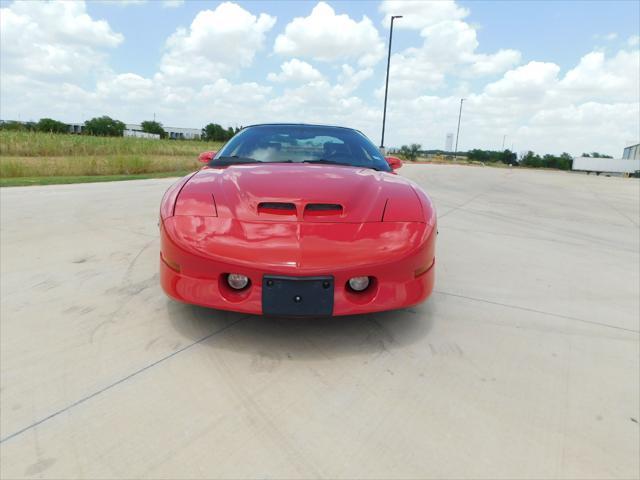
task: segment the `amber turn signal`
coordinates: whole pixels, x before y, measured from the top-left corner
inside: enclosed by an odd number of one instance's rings
[[[161,258],[164,263],[171,269],[179,273],[181,269],[179,264],[176,262],[169,259],[162,253],[161,254]]]

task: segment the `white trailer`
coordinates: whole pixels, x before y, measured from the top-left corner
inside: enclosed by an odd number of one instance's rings
[[[622,159],[604,158],[582,157],[574,157],[572,165],[572,170],[578,171],[595,172],[596,174],[605,173],[623,173],[632,174],[640,170],[640,159]]]

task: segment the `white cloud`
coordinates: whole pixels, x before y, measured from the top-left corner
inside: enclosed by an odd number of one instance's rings
[[[281,72],[277,73],[268,73],[267,80],[275,82],[283,82],[287,81],[294,82],[308,82],[320,80],[323,78],[322,74],[311,65],[309,63],[295,59],[285,62],[281,66]]]
[[[502,49],[493,54],[474,54],[473,61],[470,66],[470,72],[474,75],[492,75],[504,72],[513,66],[518,64],[521,59],[521,53],[518,51],[510,49]]]
[[[564,94],[576,97],[614,101],[630,101],[638,98],[638,92],[640,88],[640,55],[638,50],[632,51],[621,50],[614,57],[606,58],[603,52],[595,51],[583,56],[577,66],[569,71],[559,84]]]
[[[352,19],[347,14],[337,14],[331,6],[324,2],[319,2],[307,17],[298,17],[294,19],[286,26],[285,31],[276,38],[274,49],[275,53],[282,55],[310,58],[321,61],[331,61],[349,59],[357,59],[362,66],[374,66],[384,55],[384,46],[377,30],[369,18],[365,16],[358,22]]]
[[[360,86],[362,82],[373,76],[374,72],[373,68],[368,67],[360,70],[356,70],[351,66],[347,64],[343,64],[341,67],[341,72],[338,77],[338,81],[334,89],[338,95],[344,96],[350,94]]]
[[[257,52],[263,48],[267,32],[275,25],[276,18],[264,13],[256,16],[234,3],[226,2],[217,6],[215,10],[203,10],[197,14],[189,28],[180,28],[167,39],[165,53],[162,58],[160,68],[160,80],[176,83],[197,81],[202,82],[250,66]]]
[[[489,96],[508,98],[512,97],[525,98],[532,100],[537,99],[545,95],[550,88],[555,86],[557,82],[557,77],[560,70],[559,66],[553,63],[537,62],[534,61],[510,71],[506,72],[503,78],[486,86],[485,91]]]
[[[532,150],[542,153],[560,153],[564,151],[577,155],[584,151],[602,151],[615,156],[620,155],[623,144],[629,139],[637,137],[640,130],[640,82],[637,75],[640,70],[640,52],[622,50],[610,56],[598,51],[588,53],[572,68],[562,75],[560,66],[554,63],[534,61],[507,71],[500,79],[489,83],[478,93],[471,92],[443,97],[432,95],[422,95],[417,97],[392,97],[388,119],[390,141],[406,144],[413,139],[426,145],[443,148],[446,133],[455,132],[460,95],[466,98],[463,109],[460,149],[479,148],[500,149],[503,135],[507,135],[507,148],[513,144],[517,151]],[[397,141],[395,131],[400,132],[405,139]]]
[[[379,5],[379,9],[385,16],[382,24],[388,27],[390,23],[390,17],[393,15],[401,15],[404,17],[395,21],[394,27],[401,28],[420,29],[434,25],[444,21],[456,20],[460,20],[469,15],[469,11],[465,8],[461,7],[451,0],[427,1],[403,0],[385,0]]]
[[[388,16],[395,13],[407,14],[395,24],[401,28],[418,30],[423,42],[421,46],[408,48],[392,55],[391,73],[394,95],[409,97],[433,92],[449,84],[451,77],[461,81],[470,78],[476,79],[481,76],[493,76],[501,74],[518,64],[522,58],[520,52],[512,49],[501,49],[494,53],[477,53],[479,44],[475,27],[463,20],[470,12],[451,1],[434,2],[388,1],[381,4],[380,10]]]
[[[307,18],[295,19],[279,33],[304,54],[276,52],[293,57],[265,56],[257,69],[249,70],[267,41],[276,19],[227,2],[196,14],[188,28],[179,28],[167,41],[157,74],[110,71],[107,54],[124,40],[107,23],[90,18],[82,3],[22,3],[2,9],[2,52],[1,117],[27,119],[48,116],[70,122],[106,114],[130,123],[152,118],[153,114],[166,125],[200,127],[212,121],[231,126],[273,121],[293,121],[339,124],[359,128],[378,142],[383,100],[370,94],[384,81],[384,65],[361,60],[372,51],[357,43],[353,33],[364,27],[370,45],[382,44],[378,31],[365,16],[359,21],[335,13],[327,4],[318,4]],[[600,151],[618,156],[623,143],[640,132],[640,56],[637,39],[631,38],[620,51],[589,49],[571,64],[558,65],[543,56],[520,66],[520,53],[506,44],[496,51],[482,51],[475,27],[466,21],[469,12],[452,2],[382,2],[382,13],[405,13],[400,33],[411,46],[393,54],[386,143],[391,146],[417,142],[428,148],[443,147],[446,133],[455,132],[460,97],[465,97],[459,148],[500,148],[506,133],[508,147],[545,153]],[[325,15],[342,25],[323,46],[325,32],[314,30]],[[265,63],[271,83],[263,81]]]
[[[55,76],[78,77],[103,64],[104,51],[118,46],[124,39],[122,35],[113,31],[107,22],[93,19],[87,14],[84,2],[60,2],[15,2],[5,8],[0,8],[0,42],[2,46],[2,74],[17,74],[35,76]]]
[[[638,47],[636,46],[640,45],[640,36],[638,35],[632,35],[634,36],[630,36],[627,41],[627,45],[630,47]]]

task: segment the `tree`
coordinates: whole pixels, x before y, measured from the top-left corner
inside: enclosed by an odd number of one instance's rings
[[[552,168],[564,170],[571,170],[573,159],[570,154],[565,152],[559,156],[547,154],[542,157],[529,151],[522,158],[520,163],[524,166],[536,168]]]
[[[27,128],[23,123],[16,121],[5,121],[1,123],[0,124],[0,130],[13,131],[22,131],[27,129]]]
[[[528,151],[521,159],[520,164],[528,167],[539,168],[543,166],[542,162],[542,158],[538,155],[531,151]]]
[[[85,122],[84,127],[85,133],[98,136],[122,136],[125,128],[125,124],[118,120],[113,119],[107,116],[93,118]]]
[[[512,152],[508,149],[507,149],[503,151],[505,152],[501,152],[499,158],[500,161],[505,164],[514,166],[518,164],[517,160],[517,156],[515,152]]]
[[[161,138],[166,138],[167,134],[160,122],[152,121],[143,121],[141,124],[143,132],[160,135]]]
[[[41,118],[35,125],[35,130],[40,132],[57,133],[69,133],[69,126],[62,122],[54,120],[50,118]]]
[[[421,145],[413,143],[409,146],[403,145],[400,149],[399,153],[404,159],[412,161],[416,160],[421,149]]]
[[[205,140],[212,141],[225,141],[229,139],[234,135],[234,131],[231,127],[225,130],[222,126],[218,124],[210,123],[203,128],[202,132],[202,136]]]
[[[517,165],[517,155],[509,150],[499,151],[491,151],[487,150],[473,149],[467,153],[468,160],[477,161],[484,163],[492,163],[499,162],[511,165]]]

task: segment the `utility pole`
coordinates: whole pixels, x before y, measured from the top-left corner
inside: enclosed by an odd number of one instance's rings
[[[393,28],[394,24],[394,20],[398,18],[403,18],[399,15],[391,16],[390,32],[389,37],[388,56],[386,76],[385,90],[384,103],[383,114],[382,131],[380,149],[384,154],[384,139],[386,119],[387,100],[388,94],[389,73],[390,65],[390,59],[392,43]]]
[[[503,152],[504,150],[505,143],[506,137],[507,135],[505,134],[504,136],[503,134],[502,150]]]
[[[461,118],[462,107],[464,99],[465,98],[461,98],[460,101],[460,106],[458,122],[456,138],[455,150],[454,155],[454,160],[457,156],[458,146],[459,134]]]

